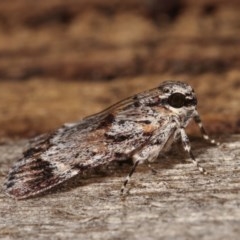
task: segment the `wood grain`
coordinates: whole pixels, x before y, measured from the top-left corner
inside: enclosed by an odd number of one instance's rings
[[[114,168],[108,173],[103,172],[72,181],[43,196],[21,201],[16,201],[7,197],[1,191],[0,198],[0,239],[7,239],[135,239],[238,239],[240,232],[239,228],[240,220],[240,135],[224,136],[219,139],[222,143],[220,147],[210,146],[199,138],[192,139],[193,150],[201,165],[208,170],[209,175],[205,176],[201,175],[193,165],[185,161],[183,152],[176,148],[158,163],[154,164],[157,174],[152,174],[146,166],[139,166],[129,185],[130,193],[124,197],[120,197],[120,188],[130,166],[125,165]],[[0,145],[0,183],[3,183],[4,176],[11,165],[20,155],[26,141],[20,141]]]

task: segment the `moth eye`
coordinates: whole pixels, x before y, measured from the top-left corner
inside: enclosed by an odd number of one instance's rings
[[[184,95],[180,93],[176,93],[172,94],[170,97],[169,95],[168,101],[169,105],[175,108],[180,108],[184,106],[185,102],[185,95]]]

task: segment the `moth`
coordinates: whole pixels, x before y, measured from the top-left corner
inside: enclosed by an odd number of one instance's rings
[[[215,140],[210,139],[203,127],[202,123],[196,108],[197,104],[197,99],[194,91],[190,85],[177,81],[166,81],[156,88],[135,95],[117,103],[99,113],[87,117],[75,123],[66,124],[52,133],[38,137],[32,140],[29,148],[15,164],[10,171],[4,183],[4,190],[8,196],[18,199],[23,199],[43,192],[77,175],[82,174],[87,170],[96,168],[114,162],[120,162],[129,159],[132,161],[132,168],[121,188],[121,192],[124,192],[125,187],[136,168],[138,164],[145,163],[150,163],[154,161],[163,153],[169,150],[173,142],[180,139],[183,145],[184,150],[188,153],[191,160],[204,175],[207,172],[199,165],[192,152],[188,137],[184,129],[192,119],[197,123],[204,138],[212,143],[216,143]]]

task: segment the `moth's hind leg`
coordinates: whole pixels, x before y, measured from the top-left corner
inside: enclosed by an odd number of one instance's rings
[[[189,156],[190,156],[191,160],[196,166],[202,174],[206,175],[207,173],[207,172],[204,168],[199,165],[197,160],[195,158],[191,150],[191,147],[189,139],[183,127],[182,129],[181,127],[180,132],[181,138],[183,146],[185,151],[188,152]]]
[[[210,138],[203,126],[202,122],[198,114],[198,113],[194,116],[194,120],[197,124],[198,125],[203,138],[212,144],[220,145],[220,143],[216,141],[215,140]]]
[[[131,177],[139,164],[147,162],[148,163],[148,167],[154,172],[156,172],[157,171],[153,169],[150,164],[152,162],[158,157],[159,153],[159,146],[157,145],[149,145],[151,146],[146,146],[138,152],[135,153],[132,157],[134,164],[131,169],[124,182],[121,188],[121,194],[123,193],[125,189],[127,184],[130,180]]]
[[[126,186],[135,170],[138,165],[140,161],[139,160],[135,161],[135,162],[129,173],[126,178],[124,182],[123,183],[122,187],[121,188],[121,193],[122,195],[124,191],[126,187]]]

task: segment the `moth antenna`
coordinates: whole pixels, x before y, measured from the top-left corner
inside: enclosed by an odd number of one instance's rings
[[[181,138],[184,150],[188,153],[192,162],[199,170],[202,174],[206,175],[208,174],[206,170],[202,167],[200,166],[198,162],[195,158],[191,150],[191,146],[189,140],[189,139],[184,129],[182,127],[180,130]]]
[[[131,169],[131,170],[127,176],[122,186],[120,192],[121,190],[121,194],[123,194],[127,184],[129,182],[132,175],[136,169],[137,165],[138,167],[139,161],[138,159],[137,162],[136,160],[132,168]]]
[[[193,119],[194,119],[194,120],[199,127],[201,133],[203,138],[212,144],[214,144],[218,146],[220,145],[220,143],[213,139],[209,137],[209,136],[203,126],[202,122],[198,113],[196,111],[196,114]]]

